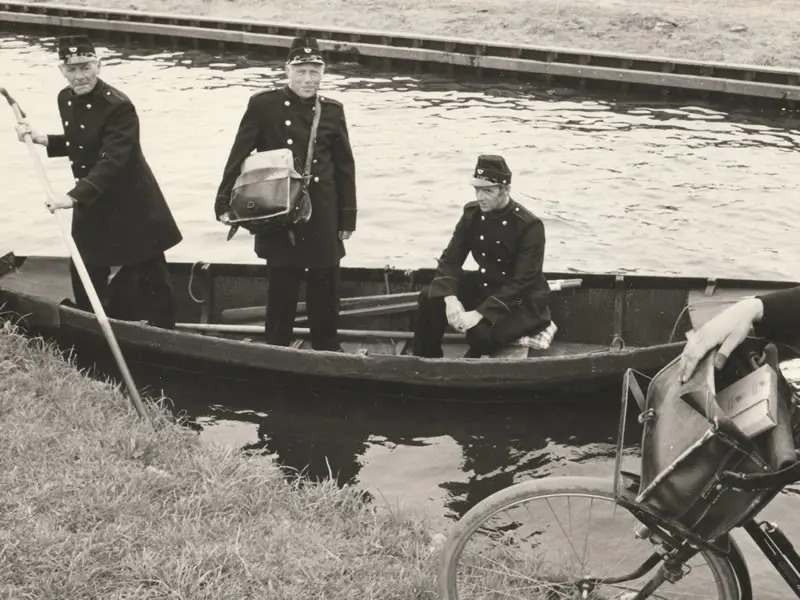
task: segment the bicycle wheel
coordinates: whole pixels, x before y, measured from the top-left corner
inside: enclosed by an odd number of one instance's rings
[[[656,572],[658,566],[638,579],[610,585],[579,586],[578,581],[584,578],[621,576],[635,571],[654,551],[652,542],[634,537],[634,528],[639,522],[632,514],[615,503],[611,481],[586,477],[552,477],[514,485],[487,498],[472,508],[455,526],[442,551],[438,583],[441,600],[510,600],[520,598],[528,600],[626,600],[633,597]],[[694,556],[684,569],[685,576],[674,583],[666,581],[649,597],[657,600],[698,599],[740,600],[739,588],[734,571],[726,558],[703,551]],[[576,539],[563,544],[556,539],[575,533]],[[521,522],[520,516],[531,517],[535,524],[527,526]],[[590,547],[590,541],[599,541],[599,545]],[[565,506],[570,515],[560,510]]]

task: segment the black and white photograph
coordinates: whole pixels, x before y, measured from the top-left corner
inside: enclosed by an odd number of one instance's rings
[[[796,216],[800,182],[800,7],[790,0],[528,0],[296,0],[67,0],[10,0],[0,5],[0,367],[0,599],[17,600],[697,600],[784,600],[800,596],[800,240]]]

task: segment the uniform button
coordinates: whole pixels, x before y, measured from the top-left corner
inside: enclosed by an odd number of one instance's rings
[[[484,252],[480,254],[485,257],[486,255],[486,253]]]
[[[499,257],[497,260],[498,263],[502,261],[501,260]]]
[[[518,207],[516,208],[515,209],[516,213],[517,212],[521,209]]]
[[[496,244],[500,244],[501,243],[499,239],[498,241],[497,239]]]
[[[285,123],[286,126],[290,126],[291,125],[291,121],[290,120],[286,120]]]
[[[484,236],[482,234],[479,238],[480,240],[484,240]]]
[[[316,164],[314,163],[317,163],[317,159],[314,159],[313,158],[312,163]]]
[[[83,147],[82,145],[81,145],[79,145],[79,149],[81,149],[82,151]]]
[[[89,109],[93,108],[92,107],[92,105],[91,104],[87,104],[86,108]]]
[[[70,142],[68,141],[66,141],[65,144],[68,148],[70,146]]]
[[[288,145],[292,145],[293,144],[293,140],[292,139],[288,139],[287,142]]]
[[[64,123],[64,125],[65,127],[69,125],[69,122],[65,120]]]
[[[485,220],[485,216],[482,215],[481,218],[481,220]]]
[[[286,105],[284,106],[288,106],[287,107],[291,105],[290,101],[286,100],[284,104]]]
[[[485,287],[488,287],[488,283],[483,283],[484,288]]]
[[[480,271],[481,273],[485,273],[486,271],[486,269],[485,268],[481,268]]]
[[[71,106],[72,102],[70,101],[68,101],[67,104],[69,106]]]
[[[502,224],[503,226],[507,225],[507,221],[503,221]]]
[[[508,274],[506,272],[502,272],[502,275],[506,276]]]
[[[314,182],[318,182],[319,181],[319,177],[317,176],[314,177]]]
[[[80,126],[81,129],[85,129],[85,127],[82,123]]]
[[[75,177],[77,178],[74,178],[74,181],[77,182],[79,181],[79,178]]]

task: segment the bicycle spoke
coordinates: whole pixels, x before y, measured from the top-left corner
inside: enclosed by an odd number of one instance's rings
[[[613,497],[584,494],[555,494],[532,498],[502,507],[473,530],[461,551],[461,562],[457,569],[458,600],[580,600],[584,598],[595,600],[622,600],[633,597],[658,570],[633,581],[604,584],[602,578],[619,578],[630,572],[632,578],[654,552],[650,541],[636,538],[633,533],[637,519],[614,502]],[[664,582],[649,596],[654,600],[715,598],[717,584],[714,574],[699,554],[692,559],[686,578],[675,583]]]

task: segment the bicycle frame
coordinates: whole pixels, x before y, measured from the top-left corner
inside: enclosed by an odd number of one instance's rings
[[[757,522],[752,520],[742,525],[764,555],[780,574],[794,592],[796,597],[800,599],[800,557],[791,542],[779,528],[776,524],[767,521]]]

